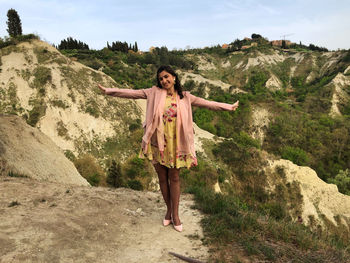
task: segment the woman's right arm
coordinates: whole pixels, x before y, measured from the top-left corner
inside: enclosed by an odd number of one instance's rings
[[[106,88],[99,84],[98,83],[98,87],[104,94],[116,97],[128,98],[133,99],[146,99],[147,97],[147,95],[145,89],[136,90],[130,89],[109,88]]]

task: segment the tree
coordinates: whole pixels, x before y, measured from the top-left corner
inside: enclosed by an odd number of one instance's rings
[[[349,169],[344,170],[340,170],[338,174],[333,178],[328,179],[328,183],[336,184],[340,192],[347,195],[350,195],[350,173]]]
[[[259,34],[257,34],[253,33],[251,36],[252,39],[258,39],[263,37]]]
[[[58,45],[58,49],[62,50],[63,49],[76,49],[89,50],[89,46],[85,43],[72,38],[73,37],[69,37],[66,39],[60,41],[62,42]],[[107,43],[108,45],[108,42]]]
[[[282,49],[287,49],[286,41],[284,40],[282,40]]]
[[[8,28],[7,30],[10,36],[10,37],[14,37],[22,35],[22,28],[21,21],[18,14],[16,10],[12,9],[9,9],[7,14],[8,20],[7,22]]]
[[[112,162],[112,164],[108,170],[107,179],[107,183],[112,186],[117,188],[122,186],[121,173],[121,168],[119,163],[118,165],[114,159]]]

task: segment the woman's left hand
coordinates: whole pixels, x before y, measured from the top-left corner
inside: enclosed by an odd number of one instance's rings
[[[233,104],[232,105],[232,111],[234,111],[238,108],[239,104],[239,101],[237,101]]]
[[[106,94],[106,88],[99,84],[98,83],[98,87],[102,92],[102,93]]]

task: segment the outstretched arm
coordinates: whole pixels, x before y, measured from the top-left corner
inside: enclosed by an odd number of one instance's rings
[[[147,95],[144,89],[137,90],[129,89],[110,88],[106,88],[99,84],[98,83],[98,87],[102,92],[104,94],[112,96],[125,98],[136,99],[146,99],[147,97]]]
[[[188,94],[190,97],[191,103],[193,106],[204,107],[213,110],[219,110],[234,111],[238,108],[239,104],[239,101],[237,101],[233,104],[230,104],[213,101],[206,100],[202,98],[197,97],[189,93]]]

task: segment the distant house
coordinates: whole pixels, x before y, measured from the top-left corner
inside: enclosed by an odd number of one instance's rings
[[[222,49],[228,49],[229,47],[229,45],[227,44],[223,44],[222,47]]]
[[[274,40],[272,41],[269,42],[273,45],[272,46],[282,47],[282,44],[283,40]],[[290,46],[292,43],[292,42],[288,40],[284,40],[286,45],[286,46]]]

